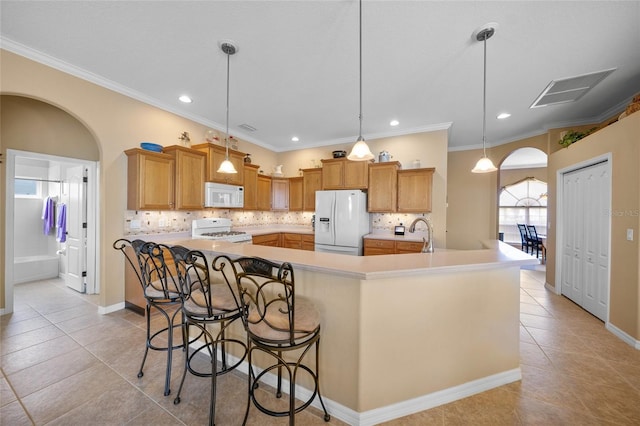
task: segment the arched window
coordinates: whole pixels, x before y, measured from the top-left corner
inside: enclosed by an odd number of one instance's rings
[[[521,240],[517,225],[518,224],[534,225],[539,234],[546,235],[547,211],[547,183],[531,177],[529,177],[510,185],[503,187],[500,192],[499,203],[499,232],[504,233],[504,241],[509,243],[520,244]]]

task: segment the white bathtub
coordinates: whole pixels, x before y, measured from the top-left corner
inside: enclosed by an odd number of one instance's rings
[[[38,255],[36,256],[32,256],[18,257],[14,258],[14,284],[58,277],[59,275],[59,261],[57,255]]]

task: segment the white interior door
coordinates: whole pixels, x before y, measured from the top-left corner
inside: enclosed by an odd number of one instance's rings
[[[563,179],[563,226],[561,288],[563,294],[602,320],[606,321],[608,310],[609,286],[609,259],[610,215],[606,214],[610,209],[610,195],[611,189],[610,166],[607,161],[564,174]]]
[[[87,213],[86,194],[86,185],[85,180],[86,174],[84,166],[75,166],[67,169],[66,177],[64,184],[67,190],[66,198],[67,210],[66,260],[67,264],[65,280],[67,286],[77,291],[82,292],[86,292],[86,258],[87,252],[86,217]]]

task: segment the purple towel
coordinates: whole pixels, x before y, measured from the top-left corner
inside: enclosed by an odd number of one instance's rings
[[[57,224],[57,229],[56,240],[59,242],[66,242],[66,204],[60,204],[59,207],[58,217]]]
[[[49,235],[50,231],[54,227],[54,223],[55,207],[53,199],[50,197],[48,197],[44,200],[42,217],[43,221],[43,231],[45,235]]]

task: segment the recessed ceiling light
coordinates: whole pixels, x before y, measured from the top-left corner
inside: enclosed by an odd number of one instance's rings
[[[290,139],[294,142],[298,142],[299,140],[300,139],[296,136],[294,136]]]
[[[505,119],[511,116],[511,114],[509,113],[504,112],[497,115],[498,120],[499,119]]]
[[[399,121],[397,120],[393,120],[390,122],[390,126],[395,126],[399,125]]]
[[[185,95],[181,95],[179,98],[180,101],[184,103],[192,103],[192,99],[189,96]]]

